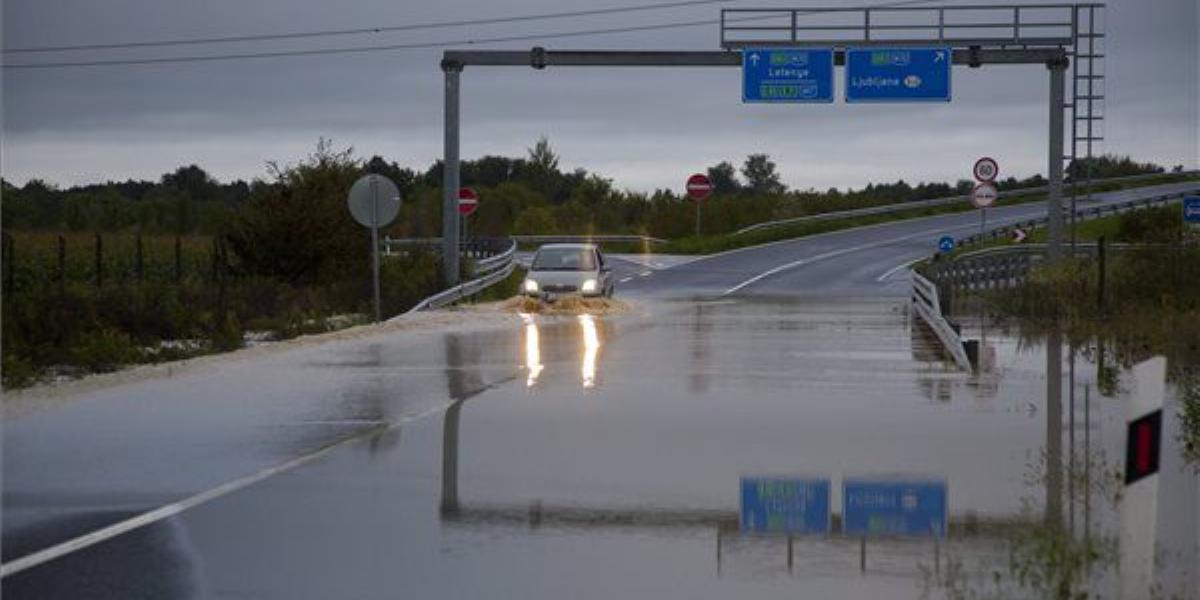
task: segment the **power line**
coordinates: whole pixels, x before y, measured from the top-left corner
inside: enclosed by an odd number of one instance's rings
[[[15,64],[2,64],[3,70],[27,70],[61,68],[77,68],[189,63],[325,55],[356,54],[387,51],[442,48],[483,44],[541,40],[686,28],[717,25],[722,22],[718,19],[705,20],[559,32],[439,41],[367,46],[273,51],[135,59],[124,59]],[[904,0],[873,5],[869,8],[884,8],[927,3],[934,0]],[[725,21],[738,22],[775,18],[771,16],[757,16]],[[812,14],[820,9],[800,11],[800,14]],[[728,0],[705,0],[710,2]]]
[[[131,42],[8,48],[3,50],[3,54],[37,53],[71,51],[127,49],[243,42],[270,41],[382,33],[511,23],[636,12],[725,3],[738,0],[676,0],[678,1],[632,6],[611,7],[576,11],[520,15],[515,16],[373,27],[264,34]]]

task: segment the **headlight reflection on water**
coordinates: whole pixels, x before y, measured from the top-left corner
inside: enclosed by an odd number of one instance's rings
[[[585,314],[578,317],[582,333],[583,350],[580,370],[582,387],[593,388],[596,384],[597,363],[601,345],[596,318],[592,315]],[[527,387],[535,386],[546,366],[542,362],[539,327],[533,315],[521,313],[521,317],[524,322],[524,367],[528,370],[526,382]]]
[[[520,314],[525,324],[525,365],[528,370],[527,383],[527,387],[531,387],[536,384],[538,378],[544,368],[541,362],[539,333],[537,325],[532,316],[524,313]]]
[[[584,351],[581,370],[583,388],[595,387],[596,365],[600,343],[594,316],[587,314],[578,316],[583,332]]]

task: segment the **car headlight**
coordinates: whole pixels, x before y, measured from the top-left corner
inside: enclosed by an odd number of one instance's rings
[[[597,281],[594,279],[588,279],[583,282],[581,289],[583,293],[588,293],[595,292],[597,288]]]
[[[526,279],[523,286],[525,291],[529,293],[534,293],[538,292],[539,288],[538,284],[535,280],[531,279]]]

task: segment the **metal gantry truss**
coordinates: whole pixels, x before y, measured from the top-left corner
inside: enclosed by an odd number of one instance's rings
[[[1104,4],[1083,4],[861,7],[857,8],[755,8],[722,10],[720,21],[720,51],[575,50],[551,51],[538,47],[528,51],[498,50],[451,50],[444,53],[441,67],[445,74],[445,148],[443,180],[443,270],[448,284],[458,283],[458,224],[460,75],[466,66],[525,66],[540,70],[549,67],[741,67],[741,53],[734,50],[752,47],[832,47],[836,64],[843,65],[847,47],[951,47],[954,64],[976,68],[992,64],[1042,64],[1049,70],[1048,203],[1048,259],[1053,260],[1061,255],[1064,169],[1071,160],[1082,166],[1083,176],[1071,178],[1072,208],[1080,191],[1087,193],[1095,144],[1103,138],[1098,128],[1103,119],[1103,35],[1101,24]],[[1072,82],[1068,95],[1065,75],[1070,69]],[[1070,155],[1063,144],[1069,129]],[[1066,126],[1066,109],[1070,108],[1070,126]]]

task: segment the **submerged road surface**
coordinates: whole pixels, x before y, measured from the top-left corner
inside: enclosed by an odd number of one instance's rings
[[[994,331],[988,342],[996,367],[971,377],[948,366],[908,312],[902,264],[929,252],[938,236],[977,227],[972,215],[950,215],[864,228],[732,252],[667,268],[620,263],[621,292],[636,301],[634,312],[610,317],[555,317],[466,314],[444,328],[377,334],[211,363],[170,377],[130,383],[60,399],[6,416],[4,426],[3,592],[6,598],[174,598],[615,597],[919,596],[936,548],[928,538],[872,541],[864,575],[857,542],[836,536],[799,539],[790,555],[781,539],[738,534],[738,478],[751,475],[822,476],[833,480],[833,513],[840,514],[842,478],[883,473],[913,474],[947,481],[951,526],[981,522],[1020,527],[1066,509],[1043,501],[1056,491],[1036,477],[1050,431],[1062,431],[1062,409],[1047,406],[1043,348]],[[1090,407],[1090,452],[1117,457],[1123,424],[1121,405],[1111,400]],[[974,559],[1002,549],[978,532],[938,550]],[[1030,218],[1038,206],[994,210],[989,222]],[[1110,509],[1095,508],[1097,523],[1113,516]]]

